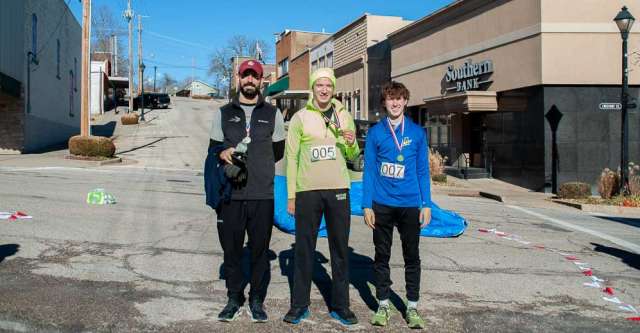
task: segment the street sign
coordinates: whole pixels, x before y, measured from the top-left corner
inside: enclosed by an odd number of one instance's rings
[[[622,104],[620,103],[600,103],[599,105],[599,109],[602,110],[606,111],[613,110],[621,110],[622,108]]]

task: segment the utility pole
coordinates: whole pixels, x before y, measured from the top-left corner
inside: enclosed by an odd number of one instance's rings
[[[128,86],[129,94],[129,100],[128,102],[129,106],[127,112],[132,112],[133,108],[133,62],[132,64],[133,59],[132,38],[133,28],[133,24],[132,20],[133,16],[133,12],[131,8],[131,0],[128,0],[128,7],[123,16],[128,20],[128,63],[129,67],[128,74],[128,80],[129,88]]]
[[[153,92],[156,92],[156,84],[157,70],[157,66],[154,66],[154,75]]]
[[[91,4],[91,0],[83,0],[82,41],[82,48],[81,83],[81,136],[89,136],[89,78],[90,72],[89,68],[90,46],[89,42],[90,40],[90,24]]]
[[[113,76],[118,76],[118,50],[117,35],[113,35],[113,48],[114,66]]]
[[[138,74],[139,78],[138,79],[139,88],[138,89],[138,93],[142,92],[142,87],[144,83],[143,80],[143,74],[141,70],[142,58],[142,22],[141,20],[142,18],[140,14],[138,16],[138,69],[139,67]]]

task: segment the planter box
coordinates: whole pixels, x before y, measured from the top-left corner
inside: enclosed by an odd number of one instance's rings
[[[561,204],[576,208],[582,210],[586,212],[599,213],[610,214],[625,215],[629,215],[640,216],[640,207],[629,207],[609,205],[603,205],[587,204],[579,203],[558,199],[552,199],[552,201]]]

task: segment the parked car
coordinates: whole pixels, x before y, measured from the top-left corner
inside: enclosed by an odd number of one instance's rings
[[[378,121],[359,120],[355,120],[356,134],[356,139],[360,148],[360,154],[355,159],[351,161],[347,161],[347,167],[355,171],[363,171],[364,167],[364,154],[366,138],[369,128],[376,124]]]
[[[169,107],[171,100],[168,94],[166,93],[154,93],[155,98],[153,99],[155,103],[153,104],[155,109],[156,108],[161,108],[165,109]]]
[[[169,95],[165,93],[144,93],[144,107],[149,109],[168,108],[171,101]],[[138,109],[140,104],[141,96],[134,99],[134,110]]]

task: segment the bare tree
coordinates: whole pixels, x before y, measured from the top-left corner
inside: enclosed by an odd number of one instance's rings
[[[124,46],[127,34],[122,21],[107,5],[102,5],[93,10],[92,17],[92,25],[91,29],[92,35],[92,49],[96,52],[113,52],[112,36],[117,36],[118,60],[118,72],[114,75],[119,76],[123,75],[128,67],[128,61]]]
[[[177,86],[178,81],[174,79],[170,74],[166,73],[164,73],[161,78],[160,81],[160,89],[165,92],[172,92],[173,87]]]
[[[229,89],[229,82],[233,76],[233,65],[231,61],[233,57],[239,56],[252,57],[257,57],[257,45],[261,49],[263,57],[263,61],[267,61],[271,59],[270,55],[272,50],[271,46],[262,40],[258,39],[251,39],[243,35],[233,35],[228,41],[226,47],[217,49],[211,56],[208,73],[216,77],[216,85],[221,92]]]

